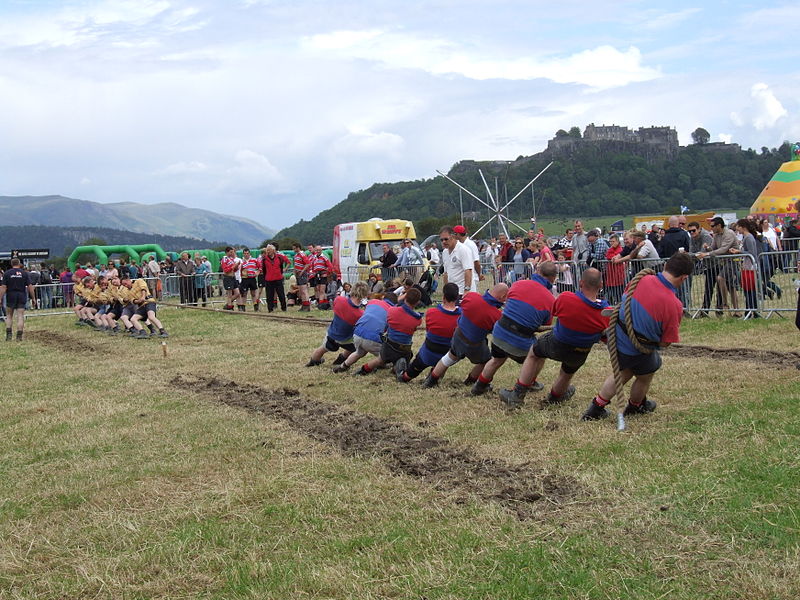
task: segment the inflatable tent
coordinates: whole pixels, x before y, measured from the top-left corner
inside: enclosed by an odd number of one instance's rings
[[[791,149],[791,160],[782,164],[751,206],[750,213],[770,217],[796,217],[800,211],[800,143],[793,143]]]

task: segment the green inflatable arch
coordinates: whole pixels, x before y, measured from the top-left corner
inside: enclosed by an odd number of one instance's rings
[[[70,255],[67,261],[68,267],[74,272],[77,265],[77,258],[83,254],[94,254],[97,258],[97,264],[107,264],[109,254],[127,254],[130,259],[138,262],[145,253],[154,253],[160,261],[166,259],[166,254],[160,246],[156,244],[142,244],[140,245],[115,245],[101,246],[97,245],[81,246],[76,247]]]

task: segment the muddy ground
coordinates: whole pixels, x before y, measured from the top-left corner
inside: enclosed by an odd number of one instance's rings
[[[189,390],[225,404],[284,421],[294,429],[316,440],[333,446],[347,456],[377,456],[392,473],[420,479],[461,502],[476,498],[497,503],[510,510],[520,519],[532,518],[541,511],[576,501],[588,494],[574,478],[553,473],[546,469],[529,463],[514,465],[492,458],[479,456],[471,448],[458,448],[443,440],[401,424],[301,396],[298,391],[289,389],[271,390],[251,385],[242,386],[237,383],[216,378],[179,376],[170,381],[173,386],[185,392]]]
[[[667,354],[673,354],[685,357],[746,362],[752,362],[779,367],[800,369],[800,352],[786,352],[741,348],[719,348],[697,345],[674,344],[663,350]]]

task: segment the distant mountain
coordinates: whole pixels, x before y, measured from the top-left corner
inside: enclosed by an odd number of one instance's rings
[[[76,246],[81,245],[91,238],[102,239],[109,245],[128,244],[134,245],[155,243],[159,245],[166,251],[205,249],[226,245],[226,242],[176,236],[168,236],[97,227],[14,226],[0,226],[0,250],[44,248],[49,248],[51,257],[68,256]]]
[[[236,216],[223,215],[210,211],[186,207],[175,203],[145,204],[126,202],[106,204],[57,196],[0,196],[0,225],[35,225],[77,227],[103,227],[152,234],[204,238],[222,239],[234,244],[244,244],[256,246],[273,235],[273,231],[251,220]]]

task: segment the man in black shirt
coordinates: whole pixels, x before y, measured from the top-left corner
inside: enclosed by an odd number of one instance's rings
[[[670,258],[674,254],[682,249],[688,253],[691,243],[691,239],[688,233],[679,227],[679,216],[671,216],[668,222],[669,228],[665,233],[657,249],[660,257],[666,259]]]
[[[35,291],[27,273],[22,269],[20,260],[16,258],[11,260],[11,268],[5,271],[0,288],[0,304],[5,296],[7,309],[6,326],[6,341],[11,341],[13,324],[16,316],[17,327],[16,336],[17,341],[21,341],[23,334],[25,308],[29,295],[31,300],[35,300]]]

